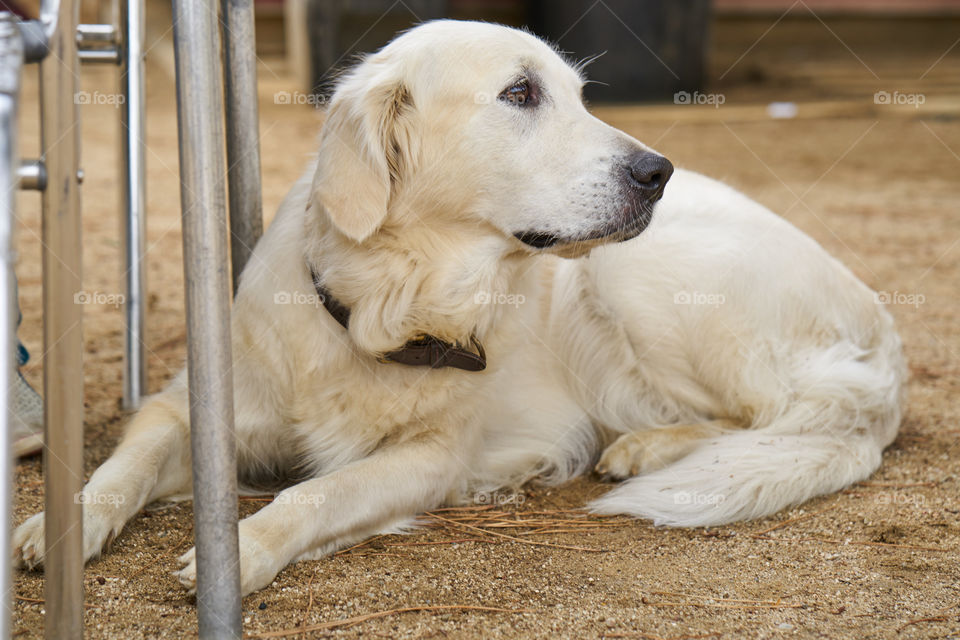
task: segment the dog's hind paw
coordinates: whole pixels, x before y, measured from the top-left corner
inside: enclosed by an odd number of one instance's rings
[[[621,480],[665,467],[677,459],[677,454],[671,440],[673,432],[667,428],[629,433],[622,435],[604,451],[594,471],[608,479]]]
[[[627,433],[622,435],[605,450],[595,468],[597,473],[607,478],[618,480],[658,470],[670,465],[690,453],[707,439],[738,428],[737,424],[727,418],[702,423],[684,424]]]

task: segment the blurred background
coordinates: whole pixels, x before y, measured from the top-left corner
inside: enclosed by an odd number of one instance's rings
[[[902,81],[906,90],[921,80],[954,88],[960,77],[939,57],[954,54],[960,27],[960,0],[256,0],[258,54],[275,71],[281,69],[293,79],[296,91],[319,93],[332,75],[355,60],[355,54],[377,50],[401,30],[430,19],[445,18],[485,20],[526,28],[554,43],[574,60],[600,56],[589,67],[588,97],[595,102],[643,102],[672,101],[675,93],[711,90],[735,92],[737,98],[759,99],[769,92],[785,99],[850,97],[871,88],[881,76]],[[172,68],[170,2],[146,0],[152,60]],[[114,0],[88,0],[81,6],[81,22],[108,22]],[[3,0],[2,5],[26,17],[36,17],[39,0]],[[914,76],[913,67],[938,62]]]
[[[602,54],[588,69],[592,81],[587,94],[592,101],[671,101],[675,93],[711,90],[736,91],[741,98],[760,97],[767,88],[783,99],[855,95],[866,88],[861,74],[868,59],[882,67],[864,75],[875,80],[893,67],[907,73],[911,64],[929,63],[928,54],[942,55],[960,34],[960,0],[404,0],[262,0],[257,4],[260,17],[258,32],[262,53],[284,53],[303,91],[323,86],[328,74],[350,60],[351,53],[378,49],[398,31],[419,21],[443,17],[486,20],[525,27],[546,38],[577,60]],[[946,65],[930,72],[946,81],[950,67]],[[916,77],[902,73],[908,84]]]

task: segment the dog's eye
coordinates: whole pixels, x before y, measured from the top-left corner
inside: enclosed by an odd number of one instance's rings
[[[507,88],[499,95],[498,99],[516,106],[524,107],[525,106],[534,106],[538,98],[535,91],[528,80],[524,79]]]

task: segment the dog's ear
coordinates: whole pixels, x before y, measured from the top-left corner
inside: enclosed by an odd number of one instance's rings
[[[360,243],[380,228],[386,217],[392,191],[398,185],[414,151],[416,140],[412,130],[413,101],[407,88],[389,74],[385,66],[368,60],[343,79],[334,94],[321,135],[317,169],[313,183],[313,197],[325,210],[331,221],[342,233]]]

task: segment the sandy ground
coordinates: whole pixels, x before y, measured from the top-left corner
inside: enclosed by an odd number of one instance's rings
[[[773,21],[716,31],[714,78],[733,68],[715,87],[727,100],[720,108],[682,106],[598,109],[598,115],[661,150],[677,164],[724,179],[775,210],[820,242],[874,289],[889,293],[911,365],[910,406],[900,434],[871,481],[761,521],[705,530],[661,530],[646,523],[611,518],[587,528],[567,512],[608,488],[590,477],[561,488],[528,487],[521,504],[476,511],[476,517],[553,519],[561,532],[531,535],[527,525],[491,530],[549,544],[582,547],[591,551],[525,544],[451,524],[409,536],[382,538],[349,553],[288,567],[269,588],[244,599],[245,632],[253,635],[404,607],[468,605],[510,609],[503,613],[452,609],[394,614],[299,637],[510,638],[773,638],[960,638],[960,520],[958,435],[960,364],[958,278],[960,269],[960,46],[936,62],[960,33],[957,23],[920,30],[902,24],[885,27],[904,41],[865,36],[845,23],[831,23],[833,34],[813,22],[800,36],[790,23],[778,26],[735,65],[737,59]],[[192,545],[192,504],[155,505],[135,518],[103,557],[85,569],[86,624],[89,637],[189,637],[196,634],[195,606],[171,575],[177,556]],[[185,355],[174,94],[161,40],[151,54],[149,101],[149,287],[148,346],[151,390],[158,390],[182,365]],[[83,109],[85,290],[109,295],[120,293],[114,108],[98,104]],[[85,307],[86,473],[107,458],[120,435],[122,313],[110,303]],[[274,104],[274,92],[295,89],[281,60],[261,63],[261,125],[265,214],[268,221],[313,146],[320,118],[310,107]],[[19,277],[24,320],[19,334],[35,356],[25,374],[39,386],[41,369],[39,197],[22,193]],[[43,623],[43,575],[22,571],[16,575],[16,637],[40,637]],[[17,465],[17,522],[42,507],[41,461],[35,457]],[[923,91],[927,101],[920,109],[876,106],[872,95],[877,90]],[[27,77],[23,133],[26,156],[36,148],[36,82]],[[762,105],[778,99],[802,100],[797,119],[769,120]],[[84,70],[84,90],[109,94],[115,90],[108,69]],[[255,511],[263,502],[242,501],[241,515]],[[786,523],[761,539],[750,535]]]

